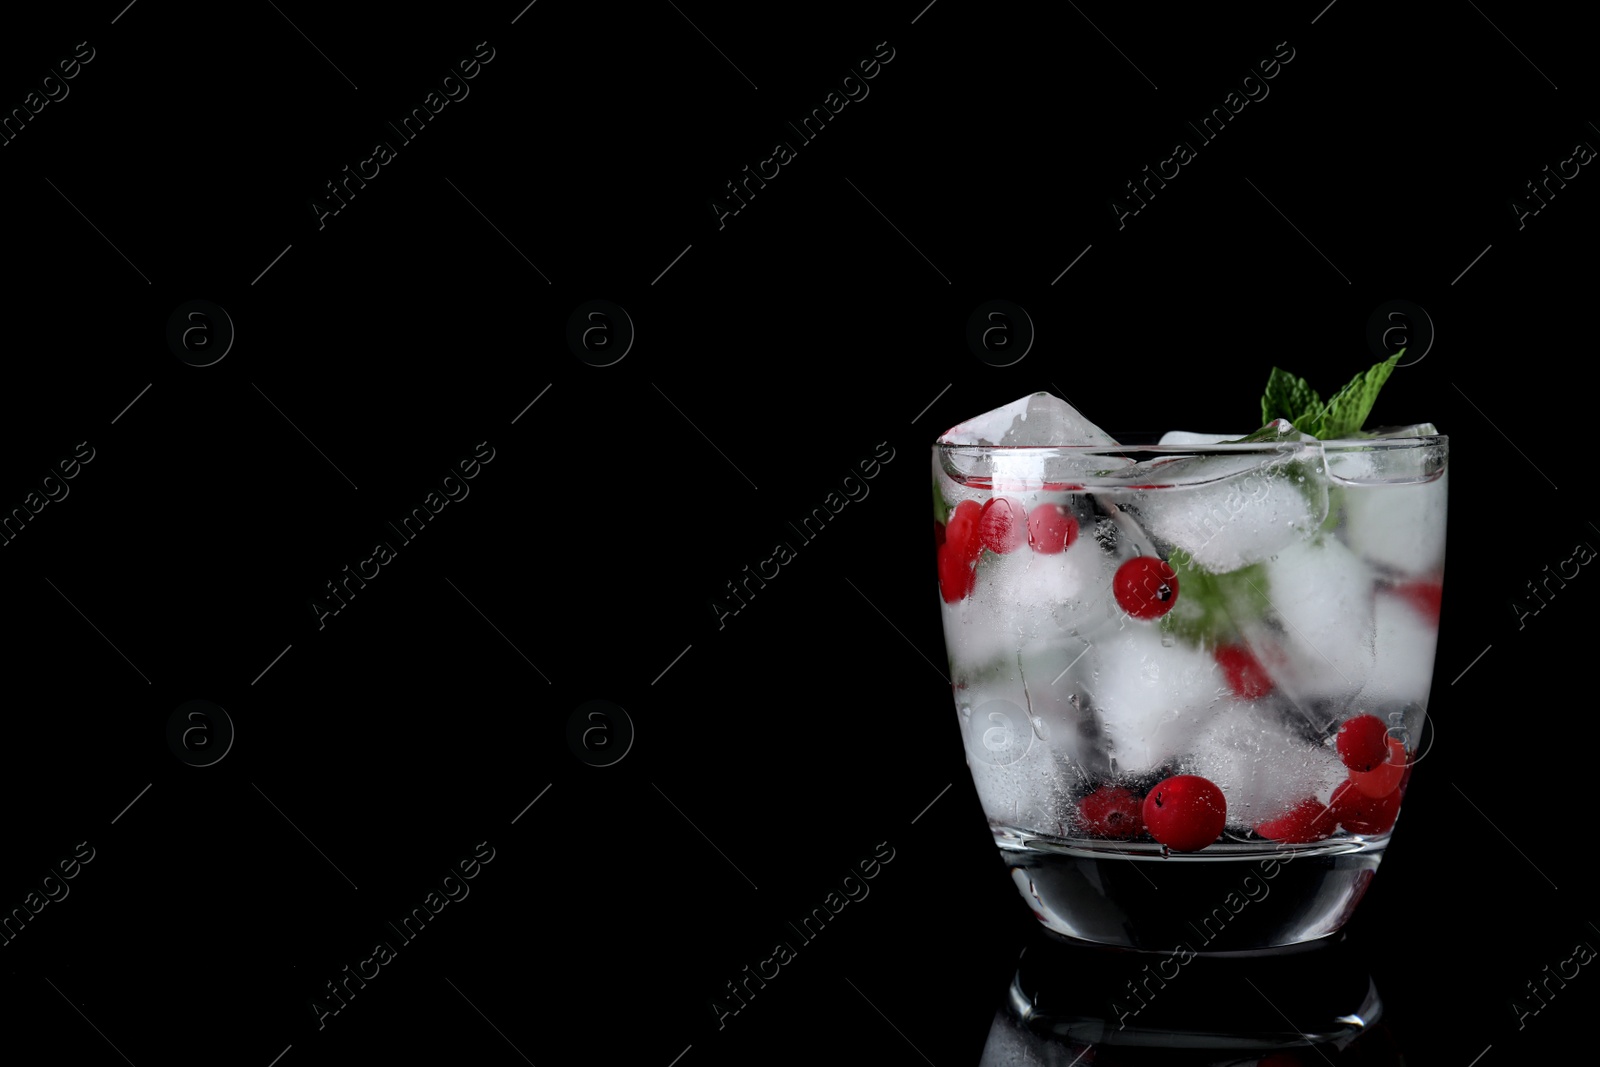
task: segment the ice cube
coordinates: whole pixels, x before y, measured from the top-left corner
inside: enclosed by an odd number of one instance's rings
[[[1017,730],[1028,729],[1067,763],[1063,770],[1080,782],[1095,774],[1106,774],[1111,770],[1102,750],[1098,724],[1075,685],[1076,670],[1085,670],[1090,644],[1069,634],[1056,638],[1021,638],[999,631],[990,638],[987,662],[971,662],[953,655],[957,703],[969,709],[993,700],[1015,721]],[[971,741],[975,753],[980,743],[987,753],[1003,735],[986,732],[1006,724],[987,722]]]
[[[1246,830],[1284,813],[1308,796],[1326,804],[1335,788],[1348,774],[1331,742],[1315,743],[1290,727],[1269,704],[1229,706],[1200,734],[1187,757],[1179,763],[1180,772],[1205,777],[1222,789],[1227,807],[1227,825],[1237,831]]]
[[[1102,598],[1117,562],[1091,541],[1086,543],[1080,540],[1063,552],[1043,553],[1021,548],[1005,555],[985,553],[978,566],[972,597],[997,616],[1017,620],[1024,635],[1034,637],[1075,630],[1084,622],[1091,602]]]
[[[1264,623],[1252,623],[1251,644],[1270,648],[1275,642],[1284,654],[1263,662],[1276,681],[1306,709],[1314,702],[1330,698],[1337,703],[1347,702],[1367,684],[1374,661],[1374,606],[1376,575],[1371,566],[1336,539],[1326,535],[1319,540],[1297,542],[1266,561],[1266,588],[1259,591],[1270,606],[1263,622],[1278,621],[1283,632],[1276,636],[1255,630]]]
[[[965,421],[950,429],[938,439],[940,444],[1018,446],[1080,445],[1116,445],[1116,441],[1065,401],[1046,392],[1038,392]]]
[[[1168,431],[1159,439],[1158,444],[1163,446],[1170,445],[1203,445],[1234,441],[1238,441],[1246,435],[1242,433],[1226,434],[1214,434],[1180,431]]]
[[[1089,706],[1099,719],[1107,749],[1119,773],[1139,774],[1154,769],[1164,761],[1187,750],[1193,737],[1223,709],[1227,684],[1212,654],[1184,642],[1165,644],[1161,630],[1153,624],[1128,619],[1126,627],[1098,640],[1092,653],[1095,665],[1089,681],[1077,683],[1088,692]]]
[[[1446,525],[1447,473],[1442,473],[1431,482],[1400,484],[1373,483],[1343,486],[1342,491],[1344,510],[1345,536],[1355,550],[1374,563],[1410,575],[1423,575],[1443,569]]]
[[[947,647],[959,666],[979,667],[1001,658],[1014,662],[1017,652],[1078,634],[1087,635],[1118,620],[1110,609],[1107,591],[1117,562],[1092,539],[1081,536],[1063,553],[1034,552],[1024,545],[1004,555],[984,550],[977,566],[971,593],[961,601],[943,606]],[[1023,515],[1032,504],[1025,497],[1019,509]]]
[[[1057,397],[1041,391],[954,426],[939,438],[940,449],[935,450],[935,469],[944,480],[995,492],[1017,493],[1072,484],[1133,463],[1113,438]]]
[[[1024,547],[1003,555],[984,551],[977,568],[972,591],[964,600],[943,606],[947,647],[960,672],[1004,660],[1014,665],[1017,653],[1112,620],[1110,613],[1097,604],[1109,582],[1114,561],[1091,542],[1060,553],[1036,553]]]
[[[1370,679],[1356,702],[1362,708],[1416,703],[1425,705],[1429,694],[1435,659],[1438,620],[1425,613],[1408,598],[1388,589],[1380,588],[1375,598],[1374,621],[1376,659]]]
[[[1300,447],[1312,439],[1287,444],[1281,453],[1248,452],[1187,457],[1160,464],[1142,464],[1117,473],[1119,478],[1146,477],[1158,488],[1136,491],[1123,502],[1147,532],[1194,564],[1213,573],[1229,572],[1262,560],[1314,535],[1326,518],[1328,505],[1327,480],[1320,472],[1320,454],[1313,448]]]
[[[1066,824],[1061,812],[1070,772],[1062,766],[1048,744],[1038,735],[1046,729],[1032,721],[1024,707],[986,686],[970,686],[956,695],[967,759],[984,812],[991,821],[1024,829],[1062,835]]]
[[[1036,732],[1064,763],[1069,775],[1080,784],[1110,775],[1113,770],[1105,742],[1102,726],[1080,684],[1091,678],[1093,645],[1080,637],[1067,636],[1053,642],[1042,643],[1025,650],[1019,657],[1019,675],[1022,681],[1024,705],[1033,717]]]
[[[984,670],[1014,658],[1020,639],[1019,632],[1009,619],[997,613],[970,595],[966,599],[953,603],[942,603],[945,641],[957,683],[961,682]]]
[[[1387,438],[1402,438],[1432,436],[1436,436],[1440,433],[1432,422],[1426,422],[1392,427],[1381,427],[1368,432],[1365,436],[1378,439]]]

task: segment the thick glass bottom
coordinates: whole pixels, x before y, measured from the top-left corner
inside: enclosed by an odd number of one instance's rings
[[[1367,952],[1336,935],[1311,946],[1244,957],[1206,956],[1179,965],[1176,958],[1061,942],[1032,945],[1023,954],[985,1052],[984,1064],[1069,1063],[1092,1047],[1096,1064],[1180,1065],[1256,1062],[1271,1051],[1286,1053],[1270,1062],[1391,1064],[1403,1062],[1377,1029],[1383,1005],[1365,965]]]
[[[1301,845],[1223,841],[1195,854],[1165,853],[1157,844],[1113,844],[1049,838],[1008,827],[995,827],[996,842],[1024,900],[1045,928],[1067,939],[1126,949],[1182,955],[1246,954],[1312,942],[1336,933],[1350,917],[1380,862],[1388,837],[1353,837]]]

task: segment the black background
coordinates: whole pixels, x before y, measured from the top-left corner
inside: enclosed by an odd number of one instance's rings
[[[1512,199],[1596,131],[1589,43],[1565,14],[1462,2],[1414,12],[1361,2],[1174,8],[934,2],[711,7],[685,3],[305,7],[112,0],[5,26],[0,103],[9,112],[85,39],[95,57],[0,153],[7,335],[0,507],[12,509],[82,440],[95,457],[0,553],[7,633],[4,910],[84,840],[96,857],[2,952],[8,1040],[77,1063],[273,1063],[331,1063],[403,1053],[421,1062],[975,1062],[1032,923],[994,854],[950,711],[928,520],[928,445],[954,421],[1042,388],[1063,394],[1112,434],[1252,429],[1268,369],[1282,364],[1329,391],[1369,364],[1368,315],[1394,298],[1425,307],[1437,334],[1424,359],[1394,373],[1374,421],[1433,421],[1452,438],[1451,556],[1431,707],[1437,738],[1351,937],[1366,949],[1394,1037],[1413,1063],[1529,1062],[1571,1040],[1600,984],[1586,969],[1520,1029],[1511,1001],[1580,942],[1600,943],[1588,881],[1592,713],[1587,570],[1520,626],[1513,600],[1583,541],[1600,544],[1585,484],[1596,181],[1585,168],[1519,229]],[[309,1002],[481,840],[496,850],[472,888],[320,1031]],[[871,889],[721,1030],[709,1003],[883,841],[895,850]],[[320,629],[312,601],[482,441],[495,455],[457,502]],[[882,443],[894,453],[870,489],[721,629],[711,601]],[[1195,160],[1120,228],[1111,201],[1285,40],[1294,58]],[[484,40],[495,56],[452,104],[320,228],[311,203]],[[711,203],[883,41],[894,51],[868,88],[721,228]],[[223,762],[186,767],[165,744],[167,717],[191,698],[224,706],[238,733]],[[637,735],[621,763],[588,767],[567,744],[568,716],[594,698],[625,707]],[[167,346],[168,316],[194,298],[225,307],[237,334],[225,360],[194,368]],[[595,298],[625,307],[637,337],[620,363],[589,366],[565,342],[568,315]],[[1037,336],[1020,362],[993,367],[967,347],[967,316],[993,298],[1025,307]]]

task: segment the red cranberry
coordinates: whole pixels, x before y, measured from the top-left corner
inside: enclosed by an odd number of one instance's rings
[[[1225,645],[1217,648],[1214,657],[1223,670],[1227,681],[1234,694],[1242,699],[1252,700],[1268,694],[1274,688],[1272,679],[1249,649],[1242,645]]]
[[[1390,831],[1396,820],[1403,791],[1398,788],[1386,796],[1377,798],[1366,796],[1347,781],[1336,787],[1329,803],[1340,826],[1352,833],[1366,835],[1376,835]]]
[[[1157,841],[1176,851],[1198,851],[1213,843],[1220,835],[1226,822],[1226,802],[1221,790],[1209,780],[1196,775],[1179,775],[1166,779],[1153,788],[1144,800],[1142,812],[1146,828]]]
[[[1340,726],[1336,739],[1336,746],[1342,762],[1352,771],[1367,772],[1388,759],[1390,750],[1386,724],[1380,719],[1368,713],[1347,720]]]
[[[1047,503],[1036,506],[1030,513],[1027,520],[1028,540],[1034,551],[1044,554],[1053,554],[1062,552],[1076,540],[1078,532],[1078,523],[1065,505]]]
[[[975,500],[964,500],[951,512],[944,533],[943,543],[939,545],[937,565],[941,592],[945,603],[955,603],[965,598],[972,590],[975,579],[974,568],[984,546],[978,530],[978,520],[982,510]]]
[[[1404,599],[1424,617],[1437,625],[1441,613],[1442,591],[1442,581],[1415,580],[1394,585],[1393,591]]]
[[[982,506],[978,522],[978,528],[982,546],[1002,555],[1020,547],[1026,538],[1027,532],[1022,510],[1020,505],[1006,497],[993,497]]]
[[[1093,836],[1124,839],[1135,837],[1145,830],[1140,799],[1129,789],[1105,785],[1083,798],[1078,805],[1079,820],[1084,829]]]
[[[1257,834],[1268,839],[1288,843],[1307,843],[1317,841],[1330,836],[1337,829],[1337,822],[1330,805],[1324,805],[1313,797],[1301,801],[1288,812],[1259,824],[1254,830]]]
[[[1378,798],[1385,797],[1397,789],[1408,769],[1408,757],[1403,743],[1397,739],[1389,738],[1389,759],[1369,772],[1351,771],[1348,777],[1355,789],[1367,797]]]
[[[1166,562],[1155,557],[1141,556],[1126,561],[1118,569],[1113,578],[1113,592],[1118,603],[1127,614],[1138,619],[1154,619],[1167,613],[1177,600],[1179,588],[1175,572]]]

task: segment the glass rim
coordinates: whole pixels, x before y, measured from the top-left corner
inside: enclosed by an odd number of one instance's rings
[[[943,452],[984,454],[1011,453],[1022,454],[1052,452],[1065,455],[1121,454],[1131,452],[1148,452],[1178,456],[1216,454],[1221,455],[1264,454],[1319,450],[1358,451],[1411,449],[1448,444],[1448,434],[1390,437],[1352,438],[1247,442],[1223,442],[1203,444],[1133,444],[1123,443],[1101,444],[999,445],[947,443],[936,441],[932,447]]]

